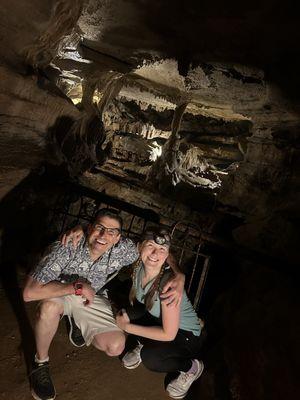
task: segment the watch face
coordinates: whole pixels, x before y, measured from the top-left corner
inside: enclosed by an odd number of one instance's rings
[[[73,283],[73,284],[75,292],[75,295],[80,295],[82,294],[82,290],[83,286],[82,283],[78,282],[77,282]]]

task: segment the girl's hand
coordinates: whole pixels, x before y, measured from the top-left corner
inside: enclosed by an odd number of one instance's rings
[[[118,327],[124,331],[126,331],[127,328],[130,323],[130,320],[127,313],[126,313],[125,309],[123,309],[117,314],[116,318],[116,322]]]

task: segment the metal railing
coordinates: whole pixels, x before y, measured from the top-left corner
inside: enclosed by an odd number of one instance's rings
[[[123,201],[111,197],[103,193],[88,188],[73,184],[70,184],[62,195],[58,198],[55,206],[51,211],[51,219],[50,224],[55,226],[55,230],[60,233],[77,224],[86,224],[90,222],[99,208],[109,208],[118,211],[124,222],[123,231],[123,235],[132,238],[135,242],[139,239],[148,225],[158,225],[160,221],[159,215],[152,210],[141,208]],[[204,241],[202,237],[201,230],[199,226],[188,224],[183,221],[180,221],[170,226],[165,226],[172,232],[172,250],[180,265],[186,275],[186,290],[191,300],[196,311],[198,311],[203,294],[206,280],[210,265],[210,256],[202,252]]]

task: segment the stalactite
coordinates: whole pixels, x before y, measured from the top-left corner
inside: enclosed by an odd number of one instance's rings
[[[98,110],[101,117],[101,119],[105,111],[110,103],[119,93],[122,88],[123,84],[123,74],[115,72],[111,77],[107,83],[103,92],[103,95],[101,99],[98,104]]]
[[[180,144],[180,138],[178,134],[180,127],[183,115],[186,109],[188,103],[181,104],[175,109],[171,127],[171,135],[168,141],[164,150],[166,155],[165,160],[166,161],[165,170],[172,175],[172,181],[175,185],[178,179],[176,169],[178,169],[177,154]]]
[[[171,126],[171,133],[170,137],[163,147],[161,157],[159,157],[153,165],[148,176],[147,181],[159,181],[167,175],[171,175],[173,185],[176,185],[178,182],[178,176],[177,169],[178,171],[177,154],[180,143],[180,139],[178,135],[179,130],[183,115],[188,103],[185,102],[181,104],[175,109]]]
[[[81,103],[84,109],[88,115],[98,114],[98,110],[96,106],[94,106],[93,101],[93,97],[96,87],[97,83],[97,79],[84,79],[82,82],[82,99]]]

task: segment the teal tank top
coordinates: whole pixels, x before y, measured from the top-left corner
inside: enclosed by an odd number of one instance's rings
[[[191,331],[195,336],[200,336],[201,329],[197,315],[193,308],[191,303],[187,296],[186,292],[184,290],[183,297],[181,302],[180,319],[179,328],[187,331]],[[136,289],[136,297],[138,301],[144,304],[145,296],[150,288],[155,278],[149,282],[147,284],[143,290],[142,285],[142,279],[144,275],[144,268],[142,264],[137,269],[134,285]],[[149,311],[151,315],[157,318],[161,318],[161,303],[158,292],[157,294],[152,307]]]

